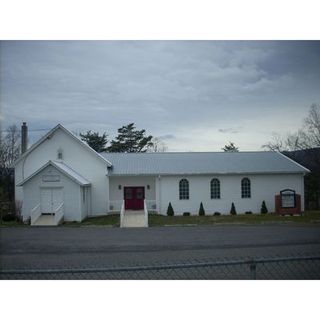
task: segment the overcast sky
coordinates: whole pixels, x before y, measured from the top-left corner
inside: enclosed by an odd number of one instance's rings
[[[299,128],[311,104],[320,102],[320,42],[292,41],[138,41],[13,41],[0,43],[0,76],[2,128],[14,123],[20,125],[22,121],[27,121],[30,131],[31,144],[46,132],[38,129],[49,129],[59,123],[76,132],[91,130],[108,133],[112,139],[118,128],[133,121],[139,129],[145,128],[148,133],[164,139],[169,151],[219,151],[228,141],[232,141],[242,150],[261,150],[261,146],[271,138],[273,132],[284,134]]]

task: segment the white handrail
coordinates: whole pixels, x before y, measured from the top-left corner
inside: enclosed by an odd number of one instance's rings
[[[147,203],[145,199],[144,201],[144,211],[145,223],[145,227],[148,227],[148,214]]]
[[[153,200],[145,199],[147,205],[147,209],[150,211],[155,211],[157,210],[156,201],[157,200]]]
[[[31,225],[35,225],[34,224],[39,217],[41,216],[40,203],[36,205],[30,212],[31,221]]]
[[[124,216],[125,206],[125,202],[123,199],[122,202],[120,214],[120,227],[123,227]]]
[[[61,203],[57,208],[55,211],[54,219],[55,225],[58,225],[61,221],[63,219],[64,213],[64,203]]]

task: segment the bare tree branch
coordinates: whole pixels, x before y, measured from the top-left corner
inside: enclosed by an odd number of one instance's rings
[[[280,136],[279,134],[273,134],[272,140],[263,145],[262,148],[274,151],[294,151],[298,150],[316,148],[320,147],[320,105],[313,104],[310,108],[308,116],[304,119],[303,127],[297,131],[293,133],[288,134],[285,138]]]
[[[8,127],[7,132],[3,139],[0,140],[0,167],[3,173],[7,174],[9,173],[9,169],[12,168],[15,161],[19,156],[20,154],[20,132],[17,126],[16,125],[12,125]]]

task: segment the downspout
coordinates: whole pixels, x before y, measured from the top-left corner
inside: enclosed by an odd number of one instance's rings
[[[106,175],[107,181],[107,193],[106,197],[107,195],[106,208],[106,214],[108,214],[110,210],[110,185],[109,172],[111,168],[107,166],[107,171]]]
[[[158,175],[159,185],[158,183],[159,187],[159,214],[161,214],[161,175]]]

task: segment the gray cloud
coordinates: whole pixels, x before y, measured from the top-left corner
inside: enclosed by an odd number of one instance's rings
[[[118,128],[127,123],[134,122],[155,136],[166,137],[169,150],[219,150],[230,138],[243,150],[256,150],[270,138],[272,132],[286,132],[299,126],[310,105],[320,101],[320,46],[318,41],[117,41],[2,41],[0,49],[0,84],[3,125],[28,121],[30,128],[49,128],[60,122],[76,132],[87,130],[107,131],[112,137]],[[31,138],[36,141],[40,133],[34,131]]]
[[[237,127],[239,128],[224,128],[218,129],[219,132],[224,133],[234,133],[232,134],[239,133],[241,128],[242,127]]]
[[[167,135],[163,135],[159,136],[159,139],[164,140],[171,140],[176,138],[176,136],[172,134],[165,134]]]

